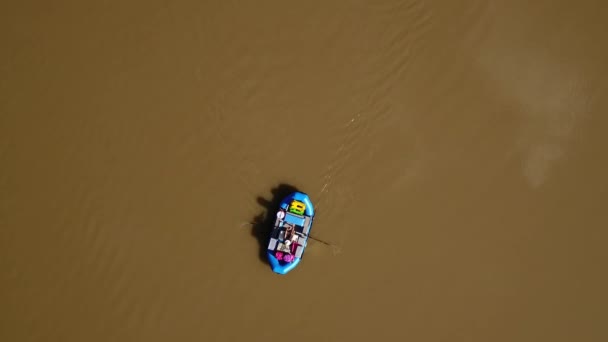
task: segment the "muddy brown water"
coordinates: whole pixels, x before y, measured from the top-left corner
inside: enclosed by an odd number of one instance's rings
[[[321,1],[177,2],[155,1],[61,1],[55,2],[6,1],[0,7],[0,341],[7,341],[422,341],[607,341],[607,329],[607,134],[608,18],[602,1]],[[318,210],[312,233],[336,246],[311,242],[300,266],[286,276],[274,275],[260,254],[268,219],[265,211],[292,187],[309,193]]]

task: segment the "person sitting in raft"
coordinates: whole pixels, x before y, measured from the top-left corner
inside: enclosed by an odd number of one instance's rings
[[[296,234],[295,235],[295,230],[294,226],[290,225],[286,225],[285,238],[285,244],[288,246],[290,246],[293,241],[294,243],[297,239],[298,238]]]

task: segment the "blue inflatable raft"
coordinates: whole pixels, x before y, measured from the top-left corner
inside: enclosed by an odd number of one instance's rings
[[[285,274],[292,270],[298,265],[302,258],[303,253],[307,245],[308,240],[314,217],[314,207],[308,195],[300,192],[294,192],[282,200],[280,207],[276,214],[276,219],[271,233],[267,251],[267,256],[273,271],[279,274]]]

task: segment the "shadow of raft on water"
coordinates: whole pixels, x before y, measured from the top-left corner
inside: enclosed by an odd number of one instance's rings
[[[259,196],[257,199],[258,204],[264,207],[264,211],[254,217],[251,222],[252,226],[252,234],[258,241],[260,247],[259,256],[261,261],[267,264],[269,263],[266,254],[269,236],[273,227],[275,219],[275,214],[278,210],[281,202],[285,197],[294,192],[299,191],[296,187],[286,184],[280,184],[271,190],[271,198],[269,199]]]

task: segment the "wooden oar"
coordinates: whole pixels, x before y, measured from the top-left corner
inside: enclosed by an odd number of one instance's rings
[[[309,235],[308,237],[311,239],[326,245],[331,246],[336,246],[333,244],[328,242],[314,237]]]

